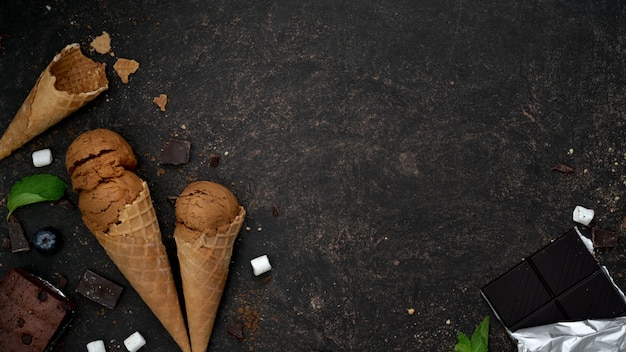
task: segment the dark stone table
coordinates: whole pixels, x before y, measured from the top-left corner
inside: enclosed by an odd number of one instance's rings
[[[174,208],[167,196],[176,196],[192,180],[210,180],[229,186],[249,213],[236,245],[231,271],[209,348],[213,351],[452,351],[458,331],[471,332],[484,316],[493,314],[478,292],[482,286],[555,237],[573,228],[572,211],[577,204],[596,210],[595,226],[620,232],[624,217],[626,153],[625,8],[617,1],[344,1],[31,1],[0,2],[0,73],[0,129],[4,130],[45,66],[67,43],[78,42],[87,56],[106,63],[110,86],[100,97],[0,162],[2,173],[0,197],[5,199],[14,181],[37,172],[51,173],[69,182],[63,158],[68,145],[82,132],[101,127],[120,132],[134,148],[139,160],[138,174],[149,183],[166,245],[174,261]],[[54,255],[0,251],[0,274],[19,265],[51,281],[56,272],[68,278],[66,292],[78,305],[77,317],[62,339],[65,351],[81,351],[90,340],[104,339],[109,351],[124,351],[122,340],[137,330],[149,341],[145,351],[175,351],[175,345],[82,223],[80,212],[40,202],[15,211],[29,238],[42,225],[59,227],[65,238],[64,250]],[[116,309],[106,309],[74,292],[80,278],[88,268],[126,287]],[[182,166],[161,165],[160,150],[170,137],[192,142],[190,162]],[[626,252],[622,246],[598,251],[598,260],[608,268],[619,287],[625,288]],[[517,350],[501,324],[492,318],[489,346],[495,351]],[[117,58],[136,59],[142,66],[124,85],[111,69]],[[270,283],[253,276],[249,260],[267,253],[273,266]],[[89,51],[90,40],[105,31],[111,35],[114,57]],[[30,162],[31,151],[52,148],[54,164],[37,170]],[[227,334],[230,324],[243,322],[243,341]],[[165,113],[151,100],[162,92],[170,97]],[[560,162],[574,167],[572,175],[552,170]],[[219,167],[210,167],[210,154],[220,155]],[[76,204],[78,196],[68,188],[67,197]]]

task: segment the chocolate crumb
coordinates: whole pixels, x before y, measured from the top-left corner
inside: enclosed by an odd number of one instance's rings
[[[5,250],[10,250],[11,248],[11,242],[9,238],[5,236],[3,236],[2,239],[2,249]]]
[[[278,216],[279,214],[279,209],[277,205],[273,205],[272,208],[272,215],[274,216]]]
[[[270,275],[265,275],[267,276],[263,276],[261,280],[261,284],[266,284],[272,281],[273,279],[274,278]]]
[[[211,154],[210,157],[210,167],[216,167],[219,165],[220,157],[219,155],[215,154]]]
[[[175,205],[178,198],[178,196],[168,196],[166,197],[169,202],[174,205]]]
[[[243,325],[239,322],[235,322],[229,325],[227,332],[232,336],[240,340],[244,339],[243,338]]]
[[[62,289],[64,289],[66,286],[68,282],[68,279],[64,276],[59,273],[55,273],[54,276],[56,280],[56,284],[57,288]]]
[[[574,168],[571,167],[571,166],[561,163],[559,163],[552,167],[552,170],[557,171],[563,173],[570,174],[574,173]]]

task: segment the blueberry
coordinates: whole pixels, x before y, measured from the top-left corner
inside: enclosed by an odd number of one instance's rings
[[[35,249],[40,252],[48,254],[53,253],[59,250],[61,245],[61,236],[60,232],[56,229],[52,227],[43,227],[36,232],[32,239],[32,244]]]

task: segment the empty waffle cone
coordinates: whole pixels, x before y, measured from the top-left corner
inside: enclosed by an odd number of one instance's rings
[[[165,247],[162,242],[161,233],[151,199],[147,183],[143,181],[143,189],[136,200],[131,204],[127,204],[121,212],[117,223],[110,226],[108,231],[91,230],[96,238],[119,269],[184,352],[191,352],[189,341],[169,261]]]
[[[108,82],[103,64],[95,62],[82,54],[79,44],[75,43],[67,46],[54,57],[52,61],[41,74],[37,81],[0,140],[0,160],[6,157],[29,141],[83,106],[108,88]]]
[[[193,352],[203,352],[207,350],[221,298],[228,275],[229,267],[235,240],[242,226],[246,213],[244,208],[240,206],[238,214],[226,230],[218,231],[216,235],[204,234],[195,240],[189,241],[175,234],[178,256],[180,267],[191,343]],[[177,227],[185,225],[177,224]]]

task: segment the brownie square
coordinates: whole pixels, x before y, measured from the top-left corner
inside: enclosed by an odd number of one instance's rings
[[[74,304],[57,289],[47,282],[21,269],[10,269],[0,284],[0,351],[22,352],[45,351],[51,348],[62,330],[72,318],[74,308]]]

